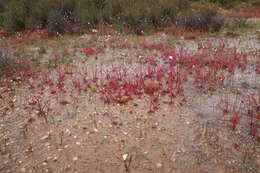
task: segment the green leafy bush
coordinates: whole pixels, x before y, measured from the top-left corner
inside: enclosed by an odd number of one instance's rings
[[[65,31],[66,23],[68,22],[62,14],[62,12],[58,10],[54,10],[50,11],[50,12],[48,16],[48,25],[47,25],[50,32],[53,33],[63,33]]]
[[[219,15],[215,9],[205,8],[197,12],[193,13],[190,15],[189,16],[180,18],[179,22],[186,27],[195,28],[193,29],[198,29],[206,31],[212,30],[210,31],[219,31],[224,24],[224,18]]]
[[[10,54],[6,49],[0,49],[0,75],[1,77],[1,73],[6,70],[11,69],[12,69],[16,66],[16,62],[15,61]]]
[[[98,9],[94,6],[93,6],[90,8],[80,8],[78,5],[76,9],[74,16],[75,14],[76,21],[80,22],[83,25],[87,27],[94,27],[99,23],[100,19],[97,14],[98,13]]]
[[[24,5],[25,4],[21,1],[17,0],[12,0],[8,5],[7,10],[4,14],[4,21],[3,23],[4,27],[8,29],[8,30],[15,31],[25,28],[26,13]]]
[[[246,2],[255,1],[253,0],[208,0],[209,2],[218,3],[223,4],[221,5],[225,4],[237,2]]]
[[[0,13],[0,26],[3,26],[4,24],[4,20],[5,18],[3,13]]]
[[[210,28],[217,31],[221,24],[221,20],[213,13],[200,12],[202,14],[195,14],[198,16],[185,17],[185,20],[180,20],[180,16],[177,16],[183,11],[190,11],[189,0],[12,0],[7,2],[7,8],[2,8],[0,2],[0,10],[2,9],[3,13],[3,22],[4,27],[10,30],[19,30],[28,27],[48,27],[52,33],[62,32],[68,28],[70,28],[70,24],[75,22],[87,27],[92,28],[96,27],[98,25],[102,23],[126,26],[131,30],[137,32],[142,29],[150,28],[160,26],[167,26],[178,21],[182,21],[183,24],[198,27],[204,26],[205,22],[203,23],[196,19],[198,17],[210,23],[211,24],[206,24],[206,28]],[[210,17],[206,17],[209,13]],[[0,18],[0,25],[1,23],[1,16]]]

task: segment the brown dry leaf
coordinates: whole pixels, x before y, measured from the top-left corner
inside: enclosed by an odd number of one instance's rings
[[[131,97],[129,96],[122,96],[118,98],[117,97],[117,102],[120,103],[126,103],[131,100]]]
[[[3,104],[4,102],[4,100],[0,98],[0,104]]]

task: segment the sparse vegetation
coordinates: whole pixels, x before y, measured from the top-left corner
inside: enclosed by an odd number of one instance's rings
[[[243,1],[182,0],[2,0],[0,4],[0,155],[0,172],[15,173],[25,172],[38,173],[75,172],[79,173],[118,172],[144,173],[157,172],[174,172],[201,173],[206,170],[218,172],[237,172],[250,173],[259,171],[260,113],[260,92],[259,27],[259,13],[251,9],[229,10],[232,5]]]

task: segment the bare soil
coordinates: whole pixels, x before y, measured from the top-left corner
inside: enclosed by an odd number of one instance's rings
[[[188,40],[159,33],[151,36],[106,36],[97,34],[78,36],[66,36],[55,39],[40,39],[24,44],[11,44],[12,50],[22,56],[27,57],[39,62],[37,68],[44,69],[49,68],[51,78],[56,78],[59,68],[69,68],[74,74],[87,72],[91,75],[96,69],[104,71],[108,70],[115,66],[123,66],[129,68],[132,75],[135,71],[139,60],[150,54],[160,56],[157,50],[144,50],[140,47],[140,43],[147,42],[161,43],[173,46],[177,49],[184,48],[191,52],[197,51],[197,43],[203,40],[209,40],[213,42],[224,39],[228,40],[229,46],[237,45],[239,49],[248,52],[249,64],[244,72],[237,70],[235,74],[226,80],[225,85],[205,94],[193,86],[190,80],[184,86],[186,102],[182,102],[182,97],[177,97],[172,104],[166,104],[162,102],[167,98],[161,97],[159,109],[152,113],[148,113],[149,107],[149,95],[135,96],[124,103],[105,103],[101,98],[99,89],[93,87],[86,92],[78,92],[71,84],[73,75],[67,77],[65,84],[66,93],[60,92],[51,95],[48,87],[40,95],[37,89],[30,89],[25,85],[17,86],[15,93],[14,109],[8,111],[7,115],[0,117],[0,173],[19,173],[23,172],[30,173],[112,173],[119,172],[146,173],[150,172],[162,173],[256,173],[260,168],[260,153],[259,142],[248,134],[249,130],[245,119],[238,126],[236,130],[232,130],[228,118],[223,116],[218,106],[222,96],[228,96],[232,105],[236,103],[236,99],[243,97],[247,93],[260,93],[260,75],[255,73],[255,63],[259,56],[260,44],[254,34],[232,38],[225,38],[221,36],[203,36]],[[39,96],[50,103],[52,110],[48,115],[48,122],[37,116],[37,112],[32,112],[29,116],[24,106],[32,96]],[[107,45],[102,52],[92,56],[86,56],[82,53],[82,49],[92,44],[99,45]],[[26,126],[27,117],[33,117],[34,121]],[[1,99],[1,107],[8,105],[7,100]]]

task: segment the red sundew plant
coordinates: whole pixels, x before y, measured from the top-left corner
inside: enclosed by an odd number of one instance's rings
[[[88,76],[88,74],[86,71],[85,74],[80,74],[81,76],[83,90],[87,91],[88,87],[89,87],[90,83]]]
[[[154,55],[149,55],[145,57],[145,62],[143,63],[147,63],[151,65],[156,66],[158,65],[158,61],[156,56]]]
[[[204,41],[198,42],[197,46],[198,50],[205,49],[212,49],[213,47],[213,43],[207,40],[202,40]]]
[[[96,55],[100,53],[103,53],[105,48],[107,47],[105,46],[100,46],[92,45],[88,47],[83,49],[82,52],[83,53],[87,56],[91,56]]]
[[[194,83],[197,88],[199,88],[209,90],[216,90],[214,89],[216,86],[220,86],[224,84],[225,76],[223,71],[220,73],[216,72],[214,69],[208,68],[196,68],[196,69],[193,74],[194,79]]]
[[[179,36],[183,35],[184,32],[185,34],[185,30],[184,29],[180,29],[175,27],[168,27],[164,29],[164,32],[167,34],[175,35],[179,35]]]
[[[91,46],[87,48],[85,48],[82,52],[87,56],[92,56],[97,54],[97,47],[95,46]]]
[[[233,12],[226,14],[227,17],[236,18],[258,18],[260,17],[260,13],[259,10],[257,11],[241,11]]]
[[[50,107],[50,102],[48,101],[42,101],[40,97],[36,96],[33,97],[28,100],[28,102],[25,108],[25,109],[29,111],[29,114],[31,114],[33,110],[34,111],[36,112],[38,116],[44,118],[45,122],[48,123],[48,119],[47,116],[51,111],[52,109]]]
[[[62,56],[69,56],[70,54],[69,47],[67,46],[65,46],[63,47]]]
[[[96,86],[98,86],[98,82],[99,78],[97,74],[98,74],[97,68],[93,71],[92,75],[91,80]]]
[[[117,41],[111,45],[111,47],[121,49],[131,49],[133,46],[129,41],[125,40],[120,40],[118,41]]]
[[[57,84],[56,84],[58,89],[63,92],[67,92],[66,91],[64,87],[65,73],[64,71],[60,70],[58,73]]]
[[[229,120],[232,130],[236,129],[239,123],[243,126],[243,123],[240,123],[242,119],[248,122],[249,128],[249,134],[253,137],[258,140],[260,136],[259,136],[258,132],[260,127],[260,95],[258,94],[251,93],[241,97],[240,101],[242,108],[243,106],[243,111],[239,110],[238,109],[237,103],[233,103],[233,107],[230,107],[229,100],[228,96],[226,94],[223,98],[222,96],[219,103],[218,102],[218,107],[223,113],[223,115],[230,113],[231,117]],[[247,116],[242,116],[245,115]]]
[[[238,125],[241,118],[241,116],[238,110],[237,111],[235,106],[234,106],[232,111],[231,114],[232,116],[230,120],[228,121],[230,121],[232,130],[235,130],[237,126]]]
[[[155,78],[157,81],[161,81],[164,77],[165,75],[165,68],[162,66],[158,66],[155,73]]]
[[[255,71],[256,74],[260,74],[260,60],[256,62],[256,66]]]
[[[57,92],[53,87],[50,91],[50,94],[56,94]]]
[[[245,101],[245,105],[247,110],[247,114],[250,118],[250,123],[249,121],[250,129],[250,134],[255,137],[256,137],[258,129],[260,128],[259,126],[260,118],[260,94],[253,94],[253,93],[245,96],[246,100]]]
[[[165,47],[162,43],[154,43],[144,42],[140,44],[141,48],[143,49],[154,50],[161,51],[166,48]]]
[[[226,95],[224,96],[222,96],[219,103],[218,104],[218,108],[222,111],[223,115],[227,115],[225,114],[229,113],[229,103],[228,96]]]
[[[6,93],[15,91],[14,84],[11,80],[7,79],[7,81],[6,79],[4,83],[3,81],[4,90],[1,92]]]
[[[148,65],[146,69],[146,73],[145,77],[150,78],[150,79],[154,77],[156,72],[156,68],[154,66]]]
[[[54,82],[53,81],[50,77],[50,75],[47,71],[43,71],[42,74],[42,83],[45,85],[49,85],[49,87],[50,87],[54,86]]]
[[[6,98],[8,105],[10,108],[14,108],[15,106],[14,102],[15,104],[15,99],[12,94],[9,94],[7,98]]]
[[[78,76],[74,76],[72,80],[73,87],[79,91],[80,93],[82,91],[82,87],[81,78]]]
[[[159,99],[160,95],[158,91],[157,93],[152,93],[154,94],[150,95],[150,102],[149,106],[150,104],[149,108],[148,113],[153,113],[158,109],[160,104],[159,103]]]
[[[114,36],[119,34],[119,32],[111,26],[107,26],[105,29],[106,34],[109,35]]]
[[[176,65],[177,61],[177,54],[175,50],[176,49],[173,49],[169,48],[171,49],[166,49],[161,52],[162,56],[164,60],[165,65],[166,64],[170,64],[172,66]]]

